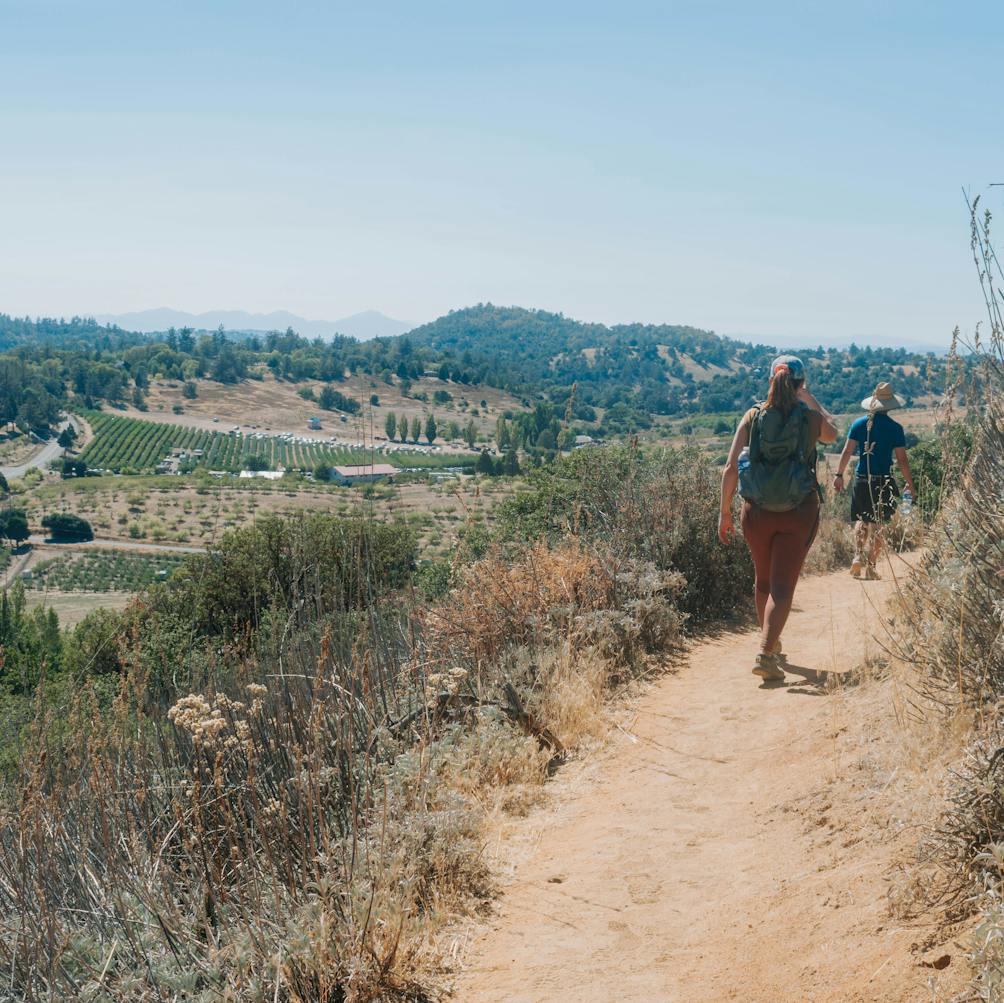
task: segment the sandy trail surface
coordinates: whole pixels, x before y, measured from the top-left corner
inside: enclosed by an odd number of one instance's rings
[[[802,580],[784,640],[790,664],[786,686],[765,687],[750,671],[758,642],[754,633],[724,635],[695,645],[679,670],[653,685],[633,704],[607,750],[594,760],[567,768],[544,807],[517,823],[492,850],[509,872],[497,910],[466,950],[466,968],[455,986],[455,999],[463,1003],[653,1003],[741,1000],[750,1003],[836,1003],[931,1000],[931,984],[958,981],[963,966],[958,949],[924,942],[931,928],[892,919],[887,902],[890,873],[914,837],[882,815],[883,779],[860,766],[871,736],[861,734],[861,690],[839,684],[841,675],[879,648],[884,602],[904,564],[898,560],[882,582],[861,583],[841,573]],[[928,966],[948,950],[953,960],[943,973]]]

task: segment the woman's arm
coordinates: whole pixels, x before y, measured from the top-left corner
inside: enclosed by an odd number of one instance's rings
[[[749,421],[745,418],[737,427],[722,477],[718,536],[722,543],[728,543],[734,533],[734,523],[732,513],[732,503],[738,486],[738,456],[749,443]]]
[[[798,398],[813,410],[817,411],[821,415],[822,419],[819,441],[824,444],[828,444],[837,440],[838,432],[834,417],[825,409],[803,383],[798,393]]]

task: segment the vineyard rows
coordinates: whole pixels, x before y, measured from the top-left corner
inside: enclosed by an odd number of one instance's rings
[[[222,433],[185,426],[158,423],[100,412],[89,412],[84,415],[94,431],[94,437],[80,457],[91,468],[109,470],[118,473],[149,473],[175,449],[183,449],[192,457],[197,465],[213,470],[236,472],[247,467],[248,457],[260,456],[270,468],[312,470],[319,465],[354,464],[368,462],[375,452],[379,461],[403,468],[438,468],[471,461],[454,455],[429,455],[418,453],[402,453],[351,446],[334,446],[321,441],[289,441],[281,437]]]

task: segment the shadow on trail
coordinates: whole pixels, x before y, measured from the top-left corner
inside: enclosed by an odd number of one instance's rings
[[[816,696],[824,696],[831,692],[840,685],[844,677],[844,673],[839,673],[815,669],[786,662],[783,666],[784,671],[789,678],[783,681],[772,682],[766,681],[761,685],[760,689],[773,689],[784,690],[789,693]],[[791,676],[802,677],[796,681],[791,680]]]

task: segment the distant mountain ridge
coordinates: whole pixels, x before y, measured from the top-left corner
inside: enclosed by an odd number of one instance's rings
[[[98,323],[115,325],[125,330],[149,333],[165,331],[173,327],[178,329],[188,327],[198,330],[215,330],[221,325],[228,331],[252,331],[261,332],[291,328],[304,337],[329,339],[336,334],[347,335],[364,341],[377,337],[393,337],[407,332],[413,325],[387,316],[375,310],[368,310],[332,321],[307,319],[287,311],[275,311],[268,313],[255,313],[239,310],[214,310],[196,314],[169,308],[160,308],[119,314],[103,314],[96,317]]]

